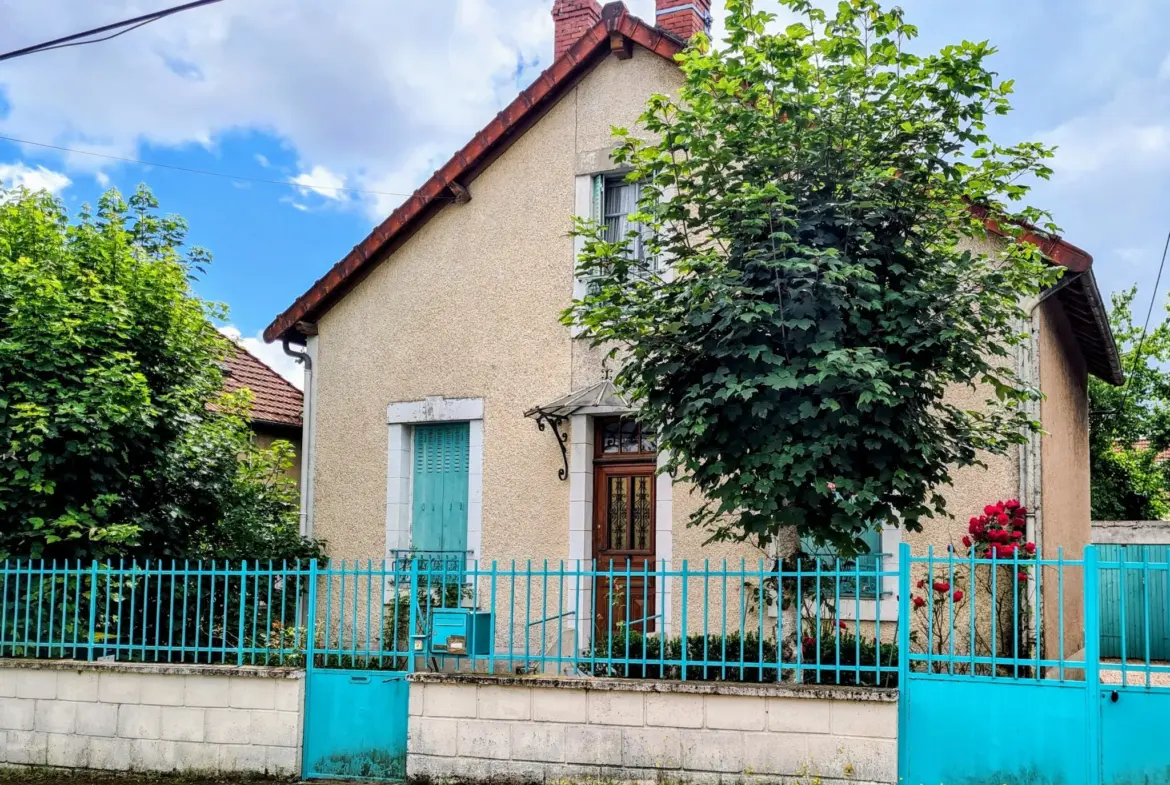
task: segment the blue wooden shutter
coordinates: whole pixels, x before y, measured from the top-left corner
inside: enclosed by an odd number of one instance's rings
[[[863,575],[860,580],[860,595],[862,599],[875,599],[879,594],[878,580],[872,574],[881,568],[881,531],[871,530],[863,533],[862,538],[866,546],[866,552],[855,559],[842,560],[840,567],[842,571],[849,571],[857,563]],[[822,562],[825,570],[833,570],[836,564],[836,552],[831,546],[821,545],[809,536],[800,537],[800,550],[811,558],[802,561],[802,570],[815,570],[818,558]],[[843,577],[841,581],[842,597],[854,597],[853,585],[855,579]]]
[[[464,552],[467,548],[467,514],[469,447],[469,428],[467,423],[452,423],[437,425],[422,425],[414,428],[414,481],[412,512],[412,546],[414,550],[431,551]]]

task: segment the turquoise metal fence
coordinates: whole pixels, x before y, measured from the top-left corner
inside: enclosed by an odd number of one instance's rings
[[[1021,558],[1018,547],[1009,558],[960,557],[950,553],[913,557],[903,545],[901,611],[908,622],[900,628],[903,670],[900,679],[899,723],[900,779],[910,782],[1071,782],[1108,783],[1165,781],[1170,761],[1162,741],[1165,712],[1170,711],[1170,663],[1156,646],[1158,630],[1167,622],[1164,583],[1170,564],[1155,551],[1138,561],[1119,557],[1118,551],[1086,546],[1081,559],[1065,559],[1059,548],[1054,559]],[[1029,724],[1027,733],[987,733],[972,745],[970,736],[954,733],[955,727],[1015,728],[1023,706],[1045,722]],[[1117,651],[1105,648],[1111,640]]]
[[[16,561],[0,565],[0,656],[303,666],[307,662],[318,668],[405,670],[421,667],[474,671],[600,675],[646,678],[893,685],[898,671],[893,619],[888,610],[897,573],[872,556],[864,562],[817,558],[782,566],[774,562],[630,565],[565,562],[477,563],[460,554],[404,554],[387,561],[307,563],[67,563]]]
[[[307,641],[303,624],[305,590],[311,581],[313,568],[284,562],[228,562],[148,561],[143,563],[28,561],[16,560],[0,564],[0,656],[154,662],[301,665]]]

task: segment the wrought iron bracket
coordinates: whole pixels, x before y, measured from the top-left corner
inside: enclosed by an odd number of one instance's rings
[[[569,435],[562,427],[568,418],[547,414],[541,410],[534,413],[538,430],[546,431],[546,423],[551,426],[552,431],[562,455],[563,468],[558,469],[558,478],[563,481],[568,478],[568,467],[567,446]]]

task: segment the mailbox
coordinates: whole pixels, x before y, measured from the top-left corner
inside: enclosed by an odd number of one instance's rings
[[[433,653],[454,656],[487,656],[492,655],[494,644],[492,612],[461,608],[439,608],[431,611],[431,630],[430,649]]]

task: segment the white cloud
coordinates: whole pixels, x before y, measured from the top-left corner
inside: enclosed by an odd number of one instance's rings
[[[343,200],[347,194],[343,189],[346,184],[345,178],[331,171],[323,166],[318,165],[313,167],[308,171],[291,178],[290,182],[301,186],[302,193],[306,194],[310,191],[314,192],[325,198],[333,200]]]
[[[265,343],[260,334],[249,337],[243,337],[240,330],[232,324],[218,328],[221,333],[244,348],[251,354],[274,370],[298,389],[303,389],[304,372],[303,367],[293,358],[284,353],[282,347],[279,343],[269,344]]]
[[[0,73],[0,93],[8,111],[0,120],[3,135],[126,157],[142,157],[140,147],[214,146],[227,133],[249,131],[274,134],[302,161],[313,162],[306,179],[319,167],[338,181],[363,190],[393,180],[407,194],[432,170],[422,171],[414,163],[419,145],[448,156],[517,94],[517,73],[536,60],[542,69],[551,61],[552,21],[547,0],[446,0],[437,4],[371,0],[250,0],[213,5],[176,15],[109,42],[42,53],[8,62]],[[45,40],[140,12],[138,0],[87,3],[82,0],[42,0],[36,4],[1,2],[6,36],[13,41]],[[110,162],[88,156],[65,155],[66,172],[108,170]],[[369,211],[381,197],[347,200]]]
[[[256,154],[254,157],[257,163],[262,167],[267,168],[270,166],[270,162],[268,158],[262,154]]]
[[[23,187],[33,191],[43,190],[55,194],[60,192],[71,184],[71,179],[63,173],[51,170],[43,166],[31,167],[21,162],[9,164],[0,164],[0,186],[11,189]]]
[[[95,180],[101,188],[108,188],[110,181],[109,176],[105,173],[101,171],[97,171],[94,175]]]

